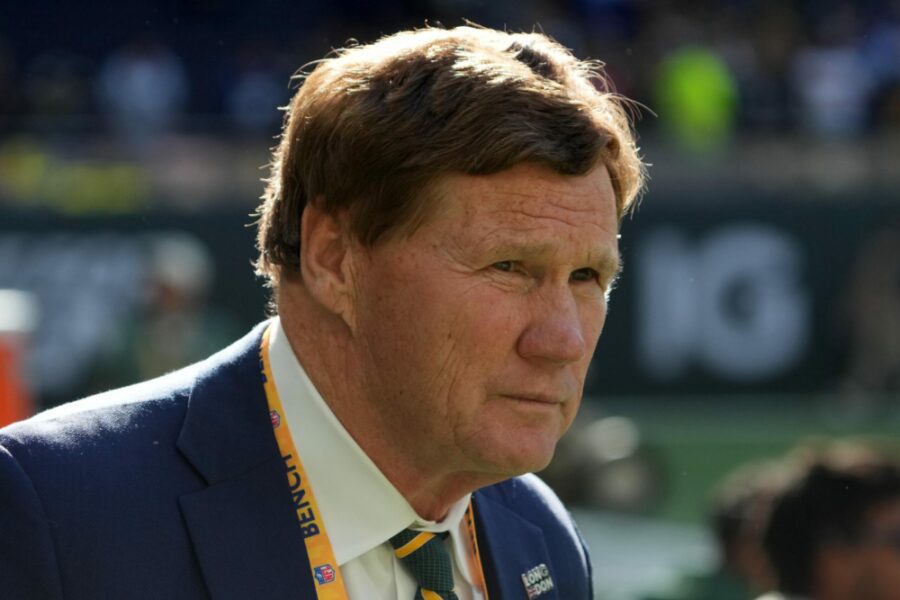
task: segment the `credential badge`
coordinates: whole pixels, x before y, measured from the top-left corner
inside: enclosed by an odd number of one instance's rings
[[[529,600],[532,600],[553,589],[554,585],[547,565],[542,563],[521,574],[521,578],[523,583]]]

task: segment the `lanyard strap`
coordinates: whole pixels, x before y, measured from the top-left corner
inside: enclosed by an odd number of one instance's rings
[[[307,551],[318,600],[348,600],[341,572],[336,560],[309,481],[292,438],[284,413],[281,401],[274,383],[269,356],[269,342],[271,325],[263,333],[260,351],[260,360],[264,387],[275,437],[285,466],[294,506]],[[485,600],[489,600],[477,540],[472,503],[471,499],[464,517],[471,549],[469,569],[476,584],[483,592]]]
[[[480,553],[477,538],[473,506],[471,497],[464,517],[468,534],[470,544],[469,563],[469,571],[474,583],[475,587],[480,589],[485,600],[489,600],[489,596],[483,570],[483,564]]]
[[[309,558],[309,564],[316,588],[316,592],[318,600],[348,600],[343,579],[322,521],[318,507],[305,471],[291,436],[280,399],[275,386],[269,358],[269,339],[271,327],[268,327],[263,335],[260,353],[263,381],[275,437],[285,466],[294,506]]]

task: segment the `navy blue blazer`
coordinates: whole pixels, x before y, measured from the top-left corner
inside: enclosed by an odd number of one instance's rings
[[[316,597],[306,551],[295,515],[284,467],[273,435],[260,374],[258,350],[263,323],[244,338],[201,363],[164,377],[60,407],[0,430],[0,598],[5,600],[208,599],[312,600]],[[524,476],[478,490],[473,496],[479,545],[491,600],[527,598],[526,583],[544,585],[540,599],[578,600],[592,598],[590,561],[583,541],[557,497],[534,476]],[[554,586],[548,587],[545,565]]]

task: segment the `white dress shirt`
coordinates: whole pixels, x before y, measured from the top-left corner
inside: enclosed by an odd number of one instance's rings
[[[273,379],[282,403],[285,417],[317,503],[320,515],[351,600],[412,600],[418,587],[413,577],[395,556],[388,539],[405,528],[435,532],[450,532],[445,542],[452,560],[456,592],[460,600],[483,600],[483,595],[470,572],[471,546],[464,516],[471,496],[466,496],[452,505],[446,517],[440,523],[420,518],[405,499],[363,451],[335,416],[314,386],[294,354],[278,317],[271,324],[269,352]]]

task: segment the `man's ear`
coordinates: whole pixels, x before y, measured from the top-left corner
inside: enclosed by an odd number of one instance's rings
[[[325,212],[310,202],[305,206],[301,219],[301,238],[300,267],[304,286],[315,300],[327,310],[339,316],[349,325],[352,321],[352,292],[353,286],[351,262],[352,258],[352,239],[340,215],[333,215]]]

